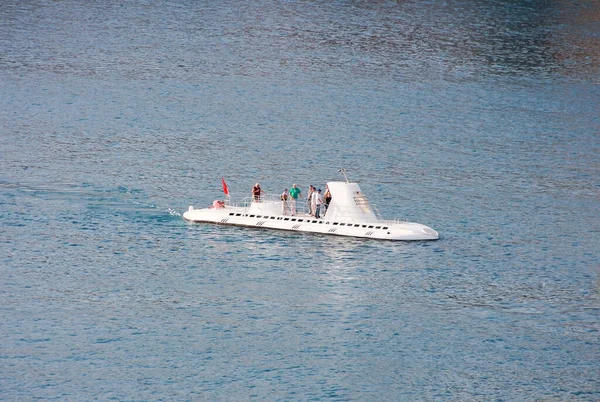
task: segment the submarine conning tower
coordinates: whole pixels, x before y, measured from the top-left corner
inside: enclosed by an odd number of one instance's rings
[[[326,220],[344,222],[373,222],[378,220],[367,199],[362,192],[357,183],[339,182],[328,182],[327,184],[332,196],[331,202],[324,217]]]

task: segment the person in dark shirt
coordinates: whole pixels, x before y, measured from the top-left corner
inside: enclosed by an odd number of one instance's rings
[[[252,193],[254,202],[260,202],[260,198],[261,194],[267,194],[261,189],[260,184],[261,183],[256,183],[254,187],[252,189]]]
[[[326,191],[324,197],[324,204],[325,210],[326,212],[332,199],[332,197],[329,189],[327,185]]]

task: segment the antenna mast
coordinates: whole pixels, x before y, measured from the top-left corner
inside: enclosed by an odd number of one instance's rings
[[[346,183],[349,183],[346,173],[346,169],[345,168],[341,168],[337,171],[339,172],[343,172],[342,173],[344,176],[346,180]]]

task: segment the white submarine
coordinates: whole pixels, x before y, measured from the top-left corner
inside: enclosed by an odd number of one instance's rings
[[[319,218],[310,215],[302,208],[306,203],[299,200],[293,209],[299,209],[292,216],[291,199],[284,201],[278,198],[263,195],[257,200],[252,197],[246,198],[238,205],[230,203],[227,187],[223,180],[224,191],[227,196],[225,201],[216,201],[209,208],[195,209],[191,206],[182,216],[186,221],[269,229],[275,229],[292,231],[385,240],[402,241],[437,240],[439,236],[437,231],[423,224],[400,221],[393,221],[381,219],[376,215],[357,183],[343,182],[331,182],[327,183],[332,199],[323,216]]]

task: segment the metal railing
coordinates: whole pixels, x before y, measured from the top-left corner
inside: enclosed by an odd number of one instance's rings
[[[250,213],[252,206],[258,204],[258,211],[263,204],[267,208],[271,208],[273,212],[279,214],[292,215],[292,198],[288,198],[285,210],[284,209],[279,195],[269,195],[261,195],[257,203],[253,197],[245,197],[237,203],[233,203],[229,197],[225,201],[226,207],[235,208],[242,208],[241,213]],[[366,223],[370,222],[389,225],[396,223],[402,223],[407,221],[403,219],[383,219],[380,214],[377,206],[370,203],[368,204],[376,219],[356,219],[356,212],[361,210],[360,206],[333,206],[330,208],[335,208],[336,221],[342,221],[348,223]],[[296,199],[296,210],[294,215],[303,215],[308,216],[310,209],[306,199]],[[321,210],[320,219],[325,219],[326,210],[323,204]]]
[[[258,202],[253,196],[243,198],[237,203],[232,203],[230,199],[227,199],[225,205],[229,207],[239,208],[243,208],[245,214],[247,213],[253,205],[258,205],[259,207],[263,205],[280,207],[283,213],[283,202],[280,197],[280,195],[273,195],[269,194],[267,195],[262,195],[258,198]],[[309,215],[309,207],[305,199],[298,199],[295,204],[296,208],[296,215]],[[290,196],[286,202],[286,210],[291,215],[292,200]]]

